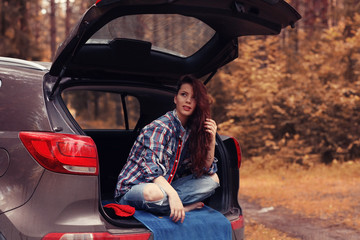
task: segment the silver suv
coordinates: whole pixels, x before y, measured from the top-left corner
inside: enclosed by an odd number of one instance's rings
[[[109,0],[99,0],[85,14],[59,49],[52,65],[0,57],[0,240],[33,239],[153,239],[152,233],[133,217],[118,217],[103,205],[112,200],[117,178],[127,158],[130,149],[141,128],[174,107],[172,103],[177,81],[185,75],[191,75],[208,83],[219,68],[238,57],[238,37],[249,35],[268,35],[279,34],[282,28],[293,25],[301,16],[290,6],[282,0],[169,0],[137,0],[131,1]],[[234,239],[244,239],[244,219],[237,199],[239,187],[239,172],[241,157],[239,144],[234,138],[218,135],[216,149],[221,186],[212,197],[206,200],[206,204],[224,214],[231,223]]]

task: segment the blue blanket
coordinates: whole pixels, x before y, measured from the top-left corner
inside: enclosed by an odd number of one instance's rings
[[[178,240],[182,239],[184,240],[197,239],[212,240],[210,239],[219,240],[231,240],[232,234],[231,224],[227,218],[219,212],[209,207],[205,206],[203,208],[187,212],[185,218],[184,223],[175,223],[167,216],[156,216],[146,211],[136,210],[134,217],[145,225],[149,229],[154,233],[154,240]]]

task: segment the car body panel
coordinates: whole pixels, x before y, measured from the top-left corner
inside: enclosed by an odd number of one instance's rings
[[[0,103],[1,101],[0,111],[7,114],[0,114],[0,131],[18,131],[21,127],[21,130],[32,131],[46,130],[51,131],[45,106],[43,87],[43,78],[45,71],[41,70],[15,66],[16,67],[9,68],[9,64],[3,65],[0,57],[0,78],[2,83],[0,89]],[[7,121],[7,119],[12,119],[12,121]]]
[[[29,131],[51,131],[44,100],[43,83],[42,79],[45,72],[44,68],[32,63],[25,61],[6,58],[0,58],[0,77],[1,81],[0,92],[0,123],[1,121],[0,130],[0,214],[9,211],[24,204],[30,199],[40,180],[44,170],[37,162],[33,160],[27,151],[23,147],[18,135],[20,130]],[[2,199],[12,199],[12,201],[5,201]]]
[[[97,186],[98,180],[96,176],[81,176],[55,173],[45,170],[41,180],[38,186],[26,204],[0,215],[0,224],[13,224],[16,228],[23,236],[22,240],[32,237],[39,240],[49,232],[81,232],[106,231],[105,227],[98,210],[98,188]],[[5,236],[11,236],[11,228],[3,228],[2,225],[0,229]],[[9,239],[20,239],[20,235],[15,237]],[[86,189],[86,191],[80,191],[80,189]]]
[[[1,155],[8,158],[1,158],[0,161],[8,161],[6,172],[0,177],[0,214],[9,211],[26,203],[32,196],[40,180],[44,170],[42,167],[33,160],[25,148],[21,148],[22,144],[16,132],[1,131],[0,134],[0,149],[2,149],[3,153],[6,152],[6,155]],[[5,199],[13,199],[10,201]]]

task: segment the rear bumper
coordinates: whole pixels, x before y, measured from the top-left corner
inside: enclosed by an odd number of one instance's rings
[[[70,233],[66,234],[66,233],[43,234],[47,236],[45,238],[39,237],[32,237],[24,235],[24,233],[18,232],[17,234],[13,234],[19,230],[10,224],[0,225],[0,240],[21,239],[37,240],[44,239],[49,239],[53,240],[58,239],[73,239],[72,237],[76,236],[76,235],[84,237],[85,236],[87,237],[91,235],[93,239],[105,239],[103,238],[116,240],[123,239],[131,239],[131,237],[137,237],[133,239],[144,239],[153,240],[153,235],[149,230],[140,228],[134,229],[109,229],[105,228],[101,231],[91,233],[91,231],[83,231],[86,233],[79,233],[78,229],[72,229],[75,233]],[[232,229],[232,240],[244,240],[244,220],[242,214],[230,221]],[[4,231],[8,233],[6,236],[2,235],[1,231]],[[0,222],[5,223],[2,218],[2,221],[0,217]],[[5,218],[4,214],[1,216]],[[12,236],[9,238],[4,238],[6,237]],[[4,227],[7,229],[2,229]]]

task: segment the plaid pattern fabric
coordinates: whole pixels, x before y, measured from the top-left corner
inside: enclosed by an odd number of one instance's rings
[[[115,193],[115,199],[123,195],[135,184],[152,182],[156,177],[163,176],[167,180],[173,168],[179,141],[181,138],[183,147],[188,139],[189,133],[182,125],[176,114],[176,110],[173,110],[155,120],[143,128],[132,148],[126,163],[119,175]],[[215,161],[214,166],[210,169],[209,173],[215,172],[217,169]],[[181,159],[185,159],[189,156],[181,156]],[[181,148],[181,155],[189,153],[184,153]]]

